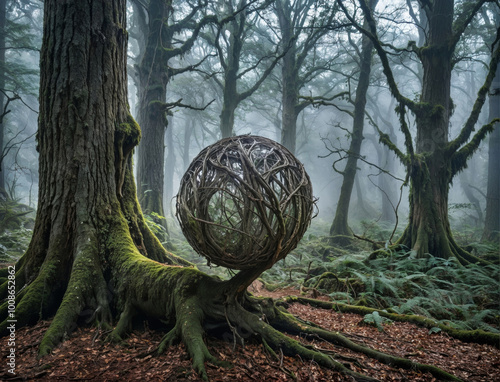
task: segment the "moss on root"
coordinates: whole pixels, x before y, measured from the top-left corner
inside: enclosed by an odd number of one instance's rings
[[[424,373],[428,372],[440,380],[451,381],[460,381],[460,379],[450,374],[435,366],[431,365],[417,363],[407,359],[393,356],[354,342],[339,333],[335,333],[319,328],[303,324],[298,324],[292,316],[287,314],[280,314],[276,321],[279,326],[293,333],[299,333],[308,337],[321,339],[357,352],[364,354],[385,364],[400,368],[420,371]]]
[[[91,310],[91,322],[111,322],[111,297],[121,316],[109,340],[120,341],[130,329],[132,320],[136,315],[146,318],[156,318],[170,323],[173,327],[159,343],[158,351],[163,351],[171,344],[182,341],[185,345],[194,369],[203,379],[207,380],[206,363],[224,366],[230,366],[211,355],[204,341],[205,331],[204,325],[208,322],[226,325],[235,338],[241,338],[240,333],[245,333],[258,339],[276,354],[280,350],[284,354],[314,361],[324,367],[330,368],[350,376],[359,381],[373,381],[374,379],[352,371],[326,354],[311,348],[285,335],[282,331],[318,336],[328,341],[348,347],[386,363],[428,371],[442,379],[458,380],[434,366],[416,364],[407,360],[402,360],[348,341],[342,336],[303,324],[291,316],[280,311],[270,298],[255,298],[246,291],[246,287],[261,274],[262,268],[239,272],[231,280],[223,281],[205,274],[194,268],[163,264],[146,257],[142,254],[130,232],[135,226],[120,212],[108,217],[99,235],[91,226],[79,229],[73,250],[74,257],[70,267],[70,277],[60,298],[46,304],[58,307],[56,314],[40,345],[40,355],[47,354],[75,328],[85,309]],[[59,254],[51,253],[35,281],[28,285],[20,295],[19,312],[37,312],[41,299],[50,298],[52,290],[44,290],[44,280],[55,280],[63,268],[54,266]],[[40,317],[39,313],[32,314],[30,320],[35,321]]]
[[[465,342],[470,342],[491,345],[500,348],[500,334],[489,332],[482,330],[462,330],[450,327],[442,323],[436,321],[432,319],[417,315],[411,315],[392,313],[363,306],[357,306],[340,303],[322,301],[300,297],[289,296],[284,300],[289,303],[297,302],[303,304],[307,304],[319,308],[335,310],[344,313],[353,313],[363,315],[369,314],[377,311],[381,316],[399,322],[409,322],[427,328],[437,327],[452,337]]]

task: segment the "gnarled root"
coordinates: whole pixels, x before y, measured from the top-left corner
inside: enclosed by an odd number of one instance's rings
[[[284,355],[295,356],[314,361],[324,367],[349,375],[357,381],[374,381],[374,379],[351,370],[340,362],[336,361],[329,355],[307,346],[296,340],[285,335],[282,331],[312,338],[320,338],[325,341],[359,352],[379,361],[396,367],[429,372],[441,380],[460,381],[456,377],[434,366],[416,363],[410,360],[392,356],[356,343],[339,334],[307,325],[290,315],[279,310],[271,299],[256,298],[244,292],[239,294],[230,293],[225,287],[230,284],[207,277],[199,278],[196,288],[191,284],[187,293],[179,294],[175,298],[175,324],[172,330],[165,335],[157,349],[162,352],[171,344],[180,340],[185,344],[195,370],[203,379],[207,379],[205,362],[221,366],[229,366],[211,355],[203,339],[205,332],[203,324],[207,320],[223,324],[227,323],[228,330],[232,331],[235,341],[239,338],[243,343],[243,337],[251,336],[260,340],[266,348],[274,352],[282,351]]]
[[[274,322],[277,328],[296,334],[304,335],[309,338],[317,338],[346,348],[366,355],[382,363],[401,368],[420,371],[424,373],[428,372],[440,380],[453,381],[460,381],[460,379],[432,365],[422,364],[414,362],[408,359],[398,357],[387,354],[354,342],[339,333],[335,333],[319,328],[307,325],[299,322],[289,314],[279,312]]]

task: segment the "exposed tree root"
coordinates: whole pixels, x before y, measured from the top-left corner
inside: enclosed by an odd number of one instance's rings
[[[494,346],[500,349],[500,334],[489,332],[482,330],[462,330],[453,328],[429,318],[417,315],[410,315],[393,313],[368,307],[351,305],[340,303],[330,302],[300,297],[290,296],[284,299],[288,303],[292,303],[297,302],[303,304],[307,304],[316,307],[326,309],[332,309],[344,313],[353,313],[363,315],[369,314],[376,311],[382,316],[398,322],[409,322],[427,328],[437,327],[452,337],[465,342],[470,342]]]
[[[210,353],[204,341],[208,323],[225,329],[224,337],[229,336],[240,342],[249,337],[255,337],[273,352],[315,361],[320,365],[348,375],[359,381],[374,381],[374,379],[351,370],[327,354],[303,344],[285,335],[282,330],[294,334],[304,334],[310,337],[319,337],[325,340],[354,350],[385,363],[399,367],[416,369],[431,373],[441,379],[452,380],[456,378],[433,366],[423,365],[388,355],[355,343],[338,334],[303,324],[291,316],[280,311],[271,299],[253,297],[246,292],[246,288],[261,274],[264,269],[253,269],[239,272],[231,280],[223,281],[205,274],[192,267],[185,267],[161,264],[142,255],[138,244],[146,244],[138,228],[137,235],[130,235],[131,219],[126,220],[122,215],[116,215],[100,230],[106,233],[100,236],[88,226],[82,225],[74,243],[69,247],[74,254],[72,264],[59,261],[64,258],[60,248],[67,250],[64,246],[54,246],[49,252],[36,277],[18,294],[16,315],[23,325],[34,323],[41,317],[46,317],[55,312],[55,316],[39,347],[39,355],[49,354],[77,325],[86,312],[91,312],[89,320],[99,324],[112,323],[111,312],[116,308],[120,313],[120,318],[109,338],[119,342],[130,329],[134,316],[159,319],[168,322],[172,328],[159,343],[158,351],[162,352],[171,344],[182,341],[185,345],[194,369],[204,380],[208,379],[204,363],[228,366]],[[0,309],[2,334],[6,334],[7,322],[7,308],[5,302]],[[69,281],[59,279],[63,271],[70,275]]]
[[[281,313],[279,319],[283,327],[308,337],[315,338],[315,337],[346,348],[366,355],[383,363],[396,367],[420,371],[424,373],[428,372],[441,380],[454,381],[460,381],[460,379],[432,365],[420,364],[407,359],[393,356],[359,344],[355,343],[339,333],[335,333],[322,329],[303,324],[298,324],[294,318],[287,314]]]
[[[419,229],[417,235],[412,235],[411,226],[409,225],[405,230],[402,235],[391,249],[392,250],[398,250],[402,248],[411,248],[416,251],[418,257],[427,257],[429,253],[442,258],[455,258],[463,265],[474,264],[489,265],[491,263],[468,252],[458,245],[453,237],[449,226],[443,228],[442,237],[438,240],[423,229]],[[436,244],[434,248],[430,249],[428,244],[435,240],[442,245],[440,246]],[[379,249],[374,253],[382,253],[387,252],[383,249]]]

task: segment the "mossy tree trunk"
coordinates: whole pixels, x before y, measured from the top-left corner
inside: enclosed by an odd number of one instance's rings
[[[359,60],[360,66],[360,71],[354,103],[353,122],[350,145],[348,152],[347,162],[344,169],[341,173],[343,180],[335,214],[330,230],[331,242],[336,245],[345,246],[349,245],[353,234],[348,224],[349,207],[353,188],[357,170],[357,163],[361,150],[363,135],[366,101],[366,97],[368,90],[370,77],[373,46],[372,42],[368,37],[362,36],[362,47]],[[370,0],[369,9],[374,9],[378,0]]]
[[[449,119],[452,113],[453,104],[450,96],[452,64],[456,36],[453,30],[454,0],[447,0],[434,3],[432,10],[428,10],[429,32],[427,42],[420,51],[420,55],[423,68],[423,86],[420,100],[425,109],[416,113],[417,132],[415,156],[411,160],[409,171],[410,179],[410,209],[409,224],[405,232],[398,242],[415,251],[421,257],[429,253],[442,258],[456,257],[463,263],[473,262],[477,260],[457,245],[451,232],[448,216],[448,201],[449,187],[454,176],[465,167],[464,160],[472,155],[473,149],[454,155],[458,142],[449,142]]]
[[[369,35],[381,59],[391,92],[399,104],[398,110],[400,117],[401,129],[405,137],[406,153],[401,152],[388,135],[381,132],[381,141],[393,150],[406,167],[410,185],[410,210],[409,223],[398,243],[415,251],[420,256],[432,255],[444,258],[456,257],[463,263],[481,261],[463,250],[453,239],[448,218],[448,198],[449,186],[455,175],[466,167],[468,160],[477,149],[480,143],[493,128],[493,123],[486,124],[474,136],[472,134],[494,76],[499,57],[498,45],[494,50],[486,78],[478,93],[470,114],[459,134],[454,140],[449,140],[449,119],[454,107],[450,95],[450,84],[454,53],[462,35],[487,0],[464,4],[455,18],[455,0],[444,0],[424,5],[428,27],[427,39],[423,47],[409,44],[421,61],[423,70],[423,81],[420,102],[415,102],[403,96],[394,79],[387,54],[378,38],[374,19],[365,0],[358,1],[369,20]],[[405,112],[408,108],[415,116],[417,128],[416,147],[413,147],[413,138],[407,125]]]
[[[44,8],[44,36],[41,56],[40,111],[37,138],[40,157],[39,163],[40,179],[38,210],[32,240],[26,253],[17,264],[16,280],[17,300],[16,317],[19,325],[31,324],[44,317],[57,313],[52,326],[48,331],[42,347],[47,350],[68,331],[84,308],[90,308],[105,321],[110,321],[110,302],[109,289],[114,282],[106,276],[111,259],[119,252],[138,255],[140,253],[158,261],[175,263],[175,257],[167,254],[145,225],[135,195],[135,186],[131,175],[130,154],[140,138],[140,129],[128,112],[126,85],[126,58],[127,34],[125,28],[125,1],[70,2],[46,1]],[[113,247],[117,232],[124,227],[128,228],[120,250]],[[7,304],[1,306],[1,330],[5,330]],[[1,298],[6,297],[7,283],[0,287]]]
[[[47,354],[74,329],[82,316],[88,321],[103,325],[113,323],[113,312],[118,311],[121,317],[109,338],[118,341],[127,331],[135,315],[156,318],[173,324],[159,345],[160,352],[175,341],[183,341],[192,359],[194,369],[206,380],[205,362],[224,365],[210,354],[203,338],[205,321],[225,326],[238,339],[245,333],[261,340],[267,348],[314,361],[323,366],[338,370],[360,381],[374,380],[350,370],[327,355],[307,347],[281,333],[279,329],[295,334],[303,333],[327,335],[329,340],[365,353],[383,362],[399,365],[399,359],[356,344],[340,335],[322,331],[300,323],[276,307],[271,299],[254,298],[246,292],[247,286],[272,264],[265,264],[260,268],[241,271],[228,281],[222,281],[202,273],[192,267],[182,267],[177,264],[188,265],[185,261],[167,253],[146,227],[137,201],[130,156],[140,137],[140,130],[128,112],[126,85],[126,60],[127,34],[125,28],[126,0],[92,0],[88,2],[49,0],[44,2],[44,34],[41,55],[40,111],[38,136],[40,173],[39,203],[33,237],[27,252],[16,264],[16,313],[9,312],[7,280],[0,287],[0,298],[4,301],[0,307],[0,335],[8,334],[8,320],[15,318],[17,327],[32,324],[43,318],[54,317],[39,346],[39,355]],[[402,367],[429,371],[441,378],[454,379],[450,375],[436,368],[404,360]],[[7,268],[0,271],[1,280],[6,280]]]

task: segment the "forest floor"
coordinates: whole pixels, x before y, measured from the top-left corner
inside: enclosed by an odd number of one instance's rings
[[[137,380],[158,381],[200,381],[193,369],[183,345],[170,347],[165,354],[157,356],[153,353],[163,336],[162,332],[147,329],[134,331],[121,346],[104,342],[105,335],[96,328],[79,328],[49,356],[37,360],[37,347],[50,322],[44,320],[33,327],[19,329],[16,334],[16,375],[8,374],[6,368],[7,338],[0,338],[1,360],[0,381],[133,381]],[[492,346],[465,343],[441,333],[429,334],[430,330],[406,323],[384,324],[384,332],[363,323],[363,316],[341,313],[293,303],[289,308],[289,312],[303,319],[320,325],[329,330],[342,332],[352,340],[391,354],[411,359],[420,363],[433,364],[466,381],[500,382],[500,351]],[[234,366],[228,369],[207,364],[207,372],[211,381],[352,381],[352,379],[330,370],[320,367],[313,362],[281,355],[279,360],[266,353],[263,347],[250,339],[244,346],[238,345],[234,347],[233,342],[208,337],[207,342],[211,353],[220,359],[231,362]],[[430,374],[423,374],[410,370],[396,369],[360,354],[319,340],[309,341],[296,338],[326,352],[352,369],[383,381],[436,381]],[[287,288],[270,292],[255,284],[252,291],[256,295],[276,298],[301,294],[297,289]],[[329,299],[322,296],[314,296],[320,299]]]

